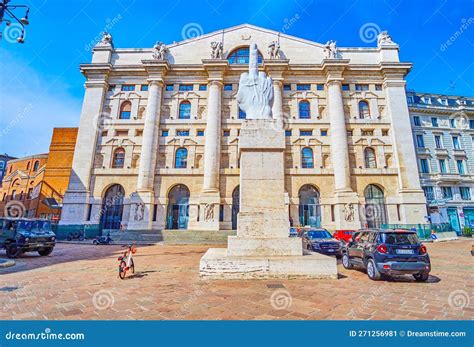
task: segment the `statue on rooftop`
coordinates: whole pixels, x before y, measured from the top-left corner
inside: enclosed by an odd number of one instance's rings
[[[160,42],[157,41],[153,47],[153,58],[157,60],[165,60],[166,52],[167,54],[168,50],[166,46],[163,42],[159,41]]]
[[[222,59],[223,57],[223,43],[221,42],[220,42],[215,41],[211,42],[211,58],[214,59]]]
[[[280,59],[280,46],[278,42],[279,41],[273,41],[269,44],[268,48],[268,52],[270,60],[271,59]]]

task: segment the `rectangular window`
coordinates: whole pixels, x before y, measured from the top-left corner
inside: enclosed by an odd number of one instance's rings
[[[300,130],[300,136],[312,136],[312,132],[313,134],[312,130]]]
[[[179,91],[192,91],[193,89],[193,85],[191,84],[180,84],[179,87]]]
[[[297,84],[297,90],[300,91],[305,91],[310,90],[311,85],[309,84]]]
[[[292,130],[285,130],[285,136],[292,136]]]
[[[167,130],[162,130],[161,136],[163,137],[167,137],[169,133],[169,131]]]
[[[224,87],[224,91],[232,91],[233,89],[233,88],[232,84],[225,84]]]
[[[331,205],[331,221],[334,222],[335,220],[335,206],[333,205]]]
[[[414,125],[417,126],[421,126],[421,124],[420,117],[418,116],[414,116],[413,119]]]
[[[350,85],[348,84],[342,84],[342,90],[345,91],[349,91],[350,89]]]
[[[148,91],[148,86],[146,83],[145,85],[141,85],[140,90],[143,91]]]
[[[465,174],[464,165],[464,164],[463,160],[456,160],[457,168],[458,169],[458,173],[462,175]]]
[[[447,173],[446,163],[445,159],[441,159],[437,162],[439,162],[439,168],[441,173]]]
[[[387,129],[382,129],[382,136],[388,136],[389,134],[389,130]]]
[[[443,199],[449,199],[449,200],[453,198],[452,189],[451,187],[441,187],[442,189],[442,193]]]
[[[174,89],[174,85],[172,84],[167,84],[165,88],[166,91],[173,91]]]
[[[324,84],[317,84],[317,88],[315,88],[319,91],[324,91]]]
[[[401,217],[400,204],[398,204],[396,205],[397,209],[397,220],[400,221],[401,219]]]
[[[427,159],[420,159],[421,173],[429,173],[429,164]]]
[[[378,91],[382,91],[382,85],[380,84],[376,84],[375,86],[375,90]]]
[[[177,136],[189,136],[189,130],[177,130],[176,133]]]
[[[122,85],[121,90],[124,91],[134,91],[135,89],[135,85]]]
[[[470,188],[468,187],[459,187],[461,198],[463,200],[471,200]]]
[[[454,119],[450,119],[449,122],[450,122],[450,126],[451,128],[455,128],[455,120]]]
[[[434,117],[431,118],[431,123],[433,127],[439,127],[438,120],[438,118]]]
[[[453,136],[452,138],[453,144],[453,148],[457,150],[460,150],[461,149],[459,137],[457,136]]]
[[[470,129],[474,129],[474,120],[469,120],[469,127]]]
[[[153,206],[153,216],[152,221],[155,222],[157,221],[157,216],[158,206],[159,205],[155,204]]]
[[[114,90],[115,89],[115,85],[109,85],[108,88],[109,93],[110,92]]]
[[[326,130],[321,130],[321,136],[327,136],[328,131]]]
[[[283,91],[291,91],[291,84],[284,84],[283,87]]]
[[[224,221],[224,205],[220,204],[222,205],[219,205],[219,221],[222,222]]]
[[[368,91],[369,89],[369,85],[367,84],[356,84],[355,86],[356,91]]]
[[[87,215],[86,220],[89,221],[91,220],[92,205],[91,204],[87,204]]]
[[[115,135],[118,136],[128,136],[128,130],[117,130]]]
[[[418,135],[420,134],[416,135],[416,137],[417,147],[421,148],[425,148],[424,141],[423,135]]]
[[[373,130],[362,130],[361,133],[362,136],[373,136]]]
[[[224,130],[223,132],[223,136],[226,137],[230,136],[230,130]]]
[[[442,139],[440,135],[435,135],[435,145],[437,149],[442,149],[443,147]]]
[[[207,85],[205,84],[200,84],[199,87],[199,91],[207,91]]]
[[[197,130],[197,136],[204,136],[204,130]]]
[[[423,186],[424,194],[425,196],[428,201],[432,201],[434,198],[434,191],[432,186],[425,186],[424,188]]]
[[[414,102],[414,100],[412,96],[407,96],[407,103],[409,104],[413,104]]]

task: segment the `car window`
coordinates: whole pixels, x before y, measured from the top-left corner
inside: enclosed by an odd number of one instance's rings
[[[372,243],[374,242],[377,234],[374,232],[370,232],[369,231],[368,236],[367,242]]]
[[[393,245],[411,245],[416,244],[419,242],[416,233],[392,232],[394,233],[383,233],[382,236],[382,242]]]
[[[307,232],[307,235],[309,239],[326,238],[332,238],[328,231],[324,230],[311,230]]]
[[[360,242],[367,242],[369,237],[369,233],[367,232],[363,232],[360,237],[359,243]]]

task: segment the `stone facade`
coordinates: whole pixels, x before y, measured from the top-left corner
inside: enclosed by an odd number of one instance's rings
[[[320,225],[332,229],[376,226],[382,223],[424,223],[426,212],[425,200],[416,169],[416,157],[405,90],[405,77],[412,65],[399,61],[398,46],[390,40],[380,40],[376,48],[336,48],[335,42],[325,45],[250,25],[241,25],[163,47],[160,43],[149,49],[114,49],[111,38],[94,49],[91,63],[80,65],[86,79],[84,100],[69,187],[64,202],[61,224],[105,223],[110,228],[147,229],[185,228],[218,230],[235,228],[239,202],[239,132],[245,115],[239,110],[236,97],[240,74],[248,69],[248,46],[256,42],[262,53],[259,69],[273,78],[273,116],[285,129],[284,174],[285,198],[289,220],[294,224]],[[278,40],[278,52],[262,50]],[[222,42],[222,52],[216,55],[216,43]]]
[[[407,96],[410,110],[414,139],[417,153],[421,184],[425,192],[431,222],[435,224],[446,223],[459,234],[464,226],[474,227],[474,106],[474,99],[455,96],[409,92]]]

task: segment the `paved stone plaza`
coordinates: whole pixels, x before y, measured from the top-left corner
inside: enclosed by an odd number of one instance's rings
[[[137,273],[124,281],[117,278],[118,256],[122,249],[118,246],[101,246],[66,244],[59,244],[51,256],[41,258],[32,253],[17,259],[16,266],[0,270],[0,319],[157,319],[297,319],[470,319],[474,319],[473,274],[472,257],[470,253],[472,240],[463,240],[427,245],[432,261],[433,269],[428,283],[415,283],[410,276],[390,281],[374,282],[368,279],[365,273],[356,270],[348,271],[338,264],[339,280],[282,280],[204,281],[199,278],[199,260],[209,247],[201,245],[172,246],[160,245],[139,248],[135,258]],[[3,251],[0,258],[6,258]]]

